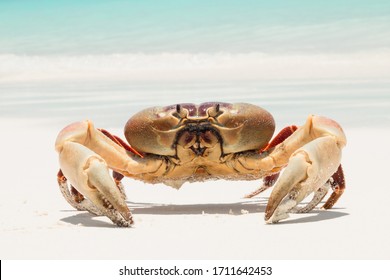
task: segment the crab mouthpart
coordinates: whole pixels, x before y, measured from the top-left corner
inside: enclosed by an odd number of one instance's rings
[[[219,131],[207,123],[203,124],[190,124],[185,127],[179,131],[177,135],[176,140],[173,145],[175,149],[178,145],[183,147],[185,149],[191,149],[196,156],[203,156],[207,148],[211,148],[218,144],[222,145],[223,141]]]

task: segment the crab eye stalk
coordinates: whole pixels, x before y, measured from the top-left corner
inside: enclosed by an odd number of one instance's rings
[[[176,110],[172,115],[177,118],[179,119],[183,119],[187,117],[188,115],[188,110],[184,108],[179,104],[176,105]]]
[[[220,104],[219,103],[215,104],[215,106],[210,107],[207,111],[209,117],[215,118],[219,116],[219,115],[223,113],[220,110]]]

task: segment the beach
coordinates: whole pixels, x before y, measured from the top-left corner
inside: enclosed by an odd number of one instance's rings
[[[123,180],[128,198],[127,203],[134,215],[135,225],[131,228],[116,228],[107,217],[96,217],[88,213],[74,210],[63,198],[57,186],[56,177],[59,168],[57,155],[54,149],[54,141],[59,130],[66,125],[64,114],[68,114],[66,109],[57,108],[57,113],[53,113],[51,118],[29,118],[23,117],[1,118],[2,138],[1,143],[2,165],[2,181],[0,209],[1,216],[0,233],[1,258],[10,259],[234,259],[388,259],[390,250],[390,245],[387,239],[390,223],[387,214],[387,200],[390,191],[386,183],[386,171],[390,133],[387,128],[388,119],[384,118],[371,127],[356,124],[356,118],[366,118],[357,112],[349,112],[345,119],[347,125],[343,127],[349,141],[343,152],[342,163],[346,178],[346,191],[333,209],[327,210],[316,209],[306,214],[291,214],[290,218],[277,224],[268,225],[264,221],[264,212],[270,190],[252,199],[241,198],[261,185],[261,181],[212,181],[197,183],[187,183],[179,190],[163,185],[153,185],[128,179]],[[104,121],[104,115],[97,118],[96,125],[101,121],[106,129],[117,135],[123,135],[123,129],[116,122],[115,114]],[[307,110],[303,105],[297,108],[297,115]],[[380,105],[389,107],[390,102],[386,97]],[[48,102],[52,110],[57,105],[52,102]],[[78,104],[89,111],[88,105]],[[14,106],[25,106],[26,101]],[[285,114],[280,121],[287,121]],[[81,113],[76,108],[74,114]],[[335,109],[331,115],[339,113]],[[39,109],[34,114],[39,115]]]
[[[355,2],[352,6],[349,1],[327,1],[326,5],[310,1],[245,1],[245,5],[229,1],[164,1],[157,4],[152,1],[21,1],[0,2],[0,104],[0,173],[0,258],[8,260],[326,260],[389,260],[390,254],[388,204],[390,190],[387,178],[390,136],[390,26],[388,1]],[[347,140],[341,162],[345,173],[346,191],[333,208],[325,211],[318,207],[306,214],[294,214],[277,224],[265,224],[264,214],[271,189],[251,199],[242,198],[262,185],[262,181],[210,181],[184,184],[180,191],[161,184],[153,185],[125,178],[123,182],[127,196],[126,202],[133,214],[135,223],[132,228],[118,228],[106,217],[97,217],[84,211],[76,211],[63,198],[57,185],[58,157],[54,145],[58,133],[67,125],[78,121],[91,120],[95,125],[123,138],[123,129],[129,117],[146,108],[183,103],[199,104],[207,101],[235,103],[244,102],[261,106],[274,115],[277,132],[289,125],[303,125],[310,114],[325,116],[336,121],[343,127]]]

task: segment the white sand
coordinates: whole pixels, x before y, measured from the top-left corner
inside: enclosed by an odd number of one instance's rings
[[[117,228],[105,217],[93,217],[88,213],[75,211],[65,202],[58,189],[56,179],[58,168],[57,158],[53,145],[57,133],[61,128],[34,121],[2,119],[0,125],[2,133],[0,149],[1,159],[0,216],[0,259],[7,259],[303,259],[390,259],[390,228],[389,209],[390,188],[387,177],[390,133],[388,129],[345,128],[349,142],[343,157],[343,164],[347,182],[347,190],[334,209],[327,211],[315,210],[308,214],[294,214],[287,220],[277,225],[266,225],[263,218],[266,202],[270,191],[249,201],[239,198],[257,188],[261,182],[227,182],[221,181],[191,184],[186,184],[178,191],[162,185],[153,186],[130,180],[124,180],[128,197],[128,204],[133,209],[136,224],[134,228]]]

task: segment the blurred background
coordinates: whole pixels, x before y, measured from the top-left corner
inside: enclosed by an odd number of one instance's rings
[[[37,118],[49,125],[61,126],[73,121],[92,118],[98,127],[122,127],[130,115],[146,107],[185,102],[201,103],[205,101],[250,102],[261,106],[273,113],[278,125],[302,124],[310,113],[332,117],[345,126],[380,126],[390,124],[390,2],[385,0],[361,1],[344,0],[316,1],[303,0],[291,1],[250,1],[214,0],[154,1],[116,0],[48,1],[0,0],[0,118]]]

